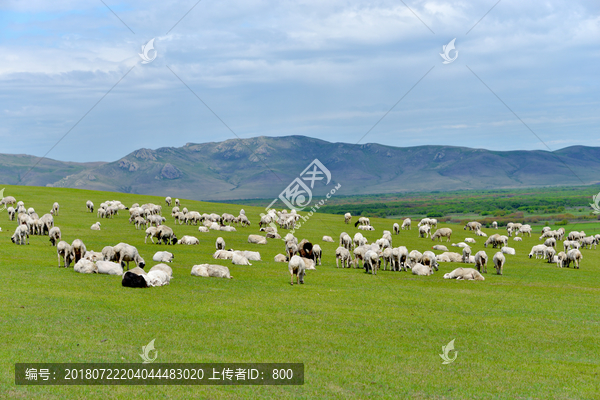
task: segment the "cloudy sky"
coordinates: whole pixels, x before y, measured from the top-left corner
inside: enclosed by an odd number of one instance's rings
[[[81,1],[3,0],[0,4],[0,153],[23,153],[70,161],[113,161],[140,147],[153,148],[258,136],[306,135],[330,141],[408,146],[439,144],[504,150],[519,149],[557,149],[576,144],[600,146],[600,78],[600,3],[596,0],[528,2],[520,0],[425,1],[419,0],[328,0],[213,0],[145,1],[97,0]],[[454,39],[457,52],[448,53],[453,63],[443,64],[442,47]],[[142,64],[142,46],[153,38],[155,49],[147,54],[154,61]]]

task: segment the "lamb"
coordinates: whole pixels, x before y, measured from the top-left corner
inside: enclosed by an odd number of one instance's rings
[[[60,207],[58,202],[54,202],[52,207],[51,212],[52,215],[57,216],[59,215],[59,209]]]
[[[448,243],[450,240],[451,235],[453,231],[449,228],[441,228],[437,230],[436,231],[431,238],[433,240],[439,239],[441,241],[441,237],[446,237]]]
[[[168,196],[165,199],[165,201],[167,206],[171,206],[172,202],[172,198]]]
[[[320,246],[320,245],[317,244],[313,246],[313,259],[315,263],[316,264],[321,265],[322,250]]]
[[[232,256],[232,263],[238,265],[252,265],[247,258],[242,255],[241,255],[234,253]]]
[[[61,240],[62,236],[61,231],[59,227],[52,227],[49,232],[49,241],[51,242],[52,246],[56,246],[57,243]]]
[[[537,259],[541,257],[542,259],[546,248],[546,246],[544,245],[536,245],[534,246],[533,246],[530,253],[529,254],[529,258],[532,258],[535,254],[535,258]]]
[[[329,236],[323,236],[322,241],[327,242],[334,242],[334,240]]]
[[[209,277],[213,277],[231,279],[234,277],[230,275],[230,272],[228,268],[224,266],[219,265],[205,264],[201,264],[199,265],[195,265],[192,267],[191,274],[192,276]]]
[[[574,268],[579,269],[579,264],[583,257],[582,258],[582,253],[577,249],[572,249],[567,252],[566,257],[566,267],[568,268],[573,261],[574,265]]]
[[[410,230],[411,228],[411,220],[410,218],[406,218],[405,220],[404,218],[401,228],[403,230],[407,229]]]
[[[301,257],[297,256],[293,256],[290,260],[288,266],[289,271],[291,276],[291,285],[294,284],[293,280],[294,274],[296,277],[296,283],[304,284],[305,268],[305,264]]]
[[[399,234],[400,230],[400,225],[398,223],[394,223],[393,226],[393,230],[394,234]]]
[[[447,252],[448,250],[448,248],[446,246],[442,245],[434,245],[432,248],[435,250],[439,251],[443,251]]]
[[[121,266],[125,267],[125,263],[127,263],[127,269],[129,269],[129,262],[135,262],[136,266],[142,269],[145,267],[145,262],[143,258],[139,255],[138,251],[135,247],[125,243],[119,243],[118,245],[114,246],[114,250]]]
[[[472,268],[458,268],[444,275],[444,279],[470,280],[478,280],[482,281],[486,279],[481,274],[481,273],[476,270]]]
[[[93,262],[88,260],[84,258],[83,258],[76,262],[74,266],[74,270],[75,272],[84,273],[97,273],[97,270],[98,271],[96,266]]]
[[[153,261],[163,263],[168,262],[172,262],[175,256],[171,253],[166,251],[160,251],[155,253],[153,257]]]
[[[68,243],[64,241],[60,241],[57,245],[58,266],[60,269],[60,262],[62,257],[64,264],[64,268],[68,268],[73,260],[73,255],[71,247]]]
[[[413,275],[424,276],[428,276],[433,274],[433,268],[430,266],[428,266],[418,263],[412,267],[412,273]]]
[[[503,275],[503,267],[505,263],[505,257],[503,253],[501,252],[497,252],[493,257],[493,263],[498,275]]]
[[[122,279],[122,286],[126,287],[137,288],[144,288],[148,287],[148,277],[146,272],[142,268],[136,267],[124,273]]]
[[[467,246],[463,248],[462,257],[462,262],[464,263],[468,263],[470,262],[471,252],[471,248],[468,246]]]
[[[515,249],[510,247],[504,246],[501,248],[501,252],[504,254],[515,255],[516,253]]]
[[[421,264],[432,267],[436,271],[438,271],[438,264],[436,256],[433,252],[429,251],[424,251],[421,260]]]
[[[266,238],[260,235],[258,235],[252,234],[248,236],[248,243],[265,245],[268,243],[267,242]]]
[[[352,218],[351,213],[345,213],[344,218],[345,223],[348,224],[350,223],[351,219]]]
[[[90,229],[93,230],[99,231],[100,229],[100,224],[101,226],[100,222],[96,222],[96,223],[92,225]]]
[[[288,262],[288,258],[284,255],[282,254],[278,254],[274,257],[274,261],[277,262]]]
[[[97,269],[97,273],[102,274],[113,275],[117,275],[122,276],[124,272],[122,266],[114,262],[108,261],[97,261],[96,264]]]
[[[341,261],[342,267],[343,268],[349,268],[350,266],[350,262],[352,261],[350,252],[347,248],[339,246],[336,250],[336,267],[339,268],[339,261]]]
[[[487,272],[487,266],[488,258],[487,254],[483,251],[480,251],[475,254],[475,264],[478,272],[488,273]]]

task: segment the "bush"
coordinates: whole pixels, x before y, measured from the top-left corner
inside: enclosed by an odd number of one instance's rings
[[[562,219],[564,220],[555,223],[555,225],[559,226],[563,226],[568,224],[570,222],[566,219]]]
[[[431,218],[440,218],[444,216],[444,214],[438,211],[433,211],[435,212],[430,212],[426,214],[426,217]]]

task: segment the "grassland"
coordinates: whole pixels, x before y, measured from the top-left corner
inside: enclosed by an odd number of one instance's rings
[[[445,281],[442,276],[459,265],[443,263],[432,277],[417,277],[405,272],[382,271],[375,277],[357,269],[335,269],[334,251],[338,244],[321,242],[323,234],[337,238],[342,230],[353,235],[356,229],[337,215],[315,214],[295,235],[320,244],[324,249],[323,265],[308,273],[305,285],[290,287],[286,264],[272,262],[274,255],[283,251],[283,242],[273,239],[265,246],[247,244],[247,234],[256,233],[260,207],[244,207],[254,225],[234,232],[199,233],[196,227],[175,225],[169,216],[167,222],[179,236],[190,234],[200,238],[200,246],[172,246],[174,278],[168,287],[137,289],[122,288],[119,277],[77,274],[71,269],[57,268],[57,256],[47,237],[32,236],[30,246],[14,246],[9,239],[17,223],[9,222],[5,211],[0,214],[0,266],[2,273],[0,296],[0,398],[18,399],[241,398],[487,398],[591,399],[600,397],[600,365],[598,337],[600,326],[600,250],[584,250],[581,270],[565,269],[526,257],[532,245],[540,243],[536,236],[511,243],[518,255],[508,257],[503,277],[488,273],[484,282]],[[139,362],[140,348],[154,338],[160,362],[305,362],[305,385],[296,387],[102,386],[14,386],[14,364],[18,362]],[[102,222],[101,232],[88,229],[98,218],[85,210],[85,201],[121,200],[125,204],[152,202],[163,205],[163,198],[137,195],[52,188],[6,186],[5,195],[12,195],[43,215],[55,200],[61,204],[61,213],[54,219],[68,242],[80,237],[93,251],[123,241],[136,246],[147,261],[164,246],[144,244],[144,234],[128,224],[126,214]],[[216,236],[224,236],[228,248],[260,250],[263,261],[250,266],[234,266],[225,261],[212,260]],[[231,280],[191,277],[191,265],[208,262],[226,264],[235,278]],[[418,238],[416,229],[395,235],[393,245],[423,251],[431,247],[431,240]],[[189,210],[238,213],[240,205],[182,201]],[[442,366],[441,347],[456,338],[457,361]],[[391,230],[393,220],[372,218],[375,231],[364,234],[371,241],[380,237],[383,229]],[[460,226],[442,223],[454,230],[453,243],[472,235]],[[482,241],[478,238],[473,252],[483,249]],[[583,226],[567,225],[567,231]],[[487,249],[490,260],[495,250]]]

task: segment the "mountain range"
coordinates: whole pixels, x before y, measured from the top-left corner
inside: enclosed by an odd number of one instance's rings
[[[262,137],[198,144],[189,143],[182,147],[165,147],[154,150],[142,148],[114,162],[77,163],[38,158],[33,156],[0,154],[0,180],[3,184],[78,188],[177,197],[199,200],[223,200],[275,198],[316,158],[331,172],[331,182],[326,186],[323,181],[314,185],[314,195],[323,195],[331,189],[333,184],[342,184],[337,193],[344,195],[432,191],[467,190],[598,184],[600,180],[600,147],[574,146],[555,151],[496,151],[449,146],[392,147],[373,143],[363,144],[333,143],[305,136]]]

